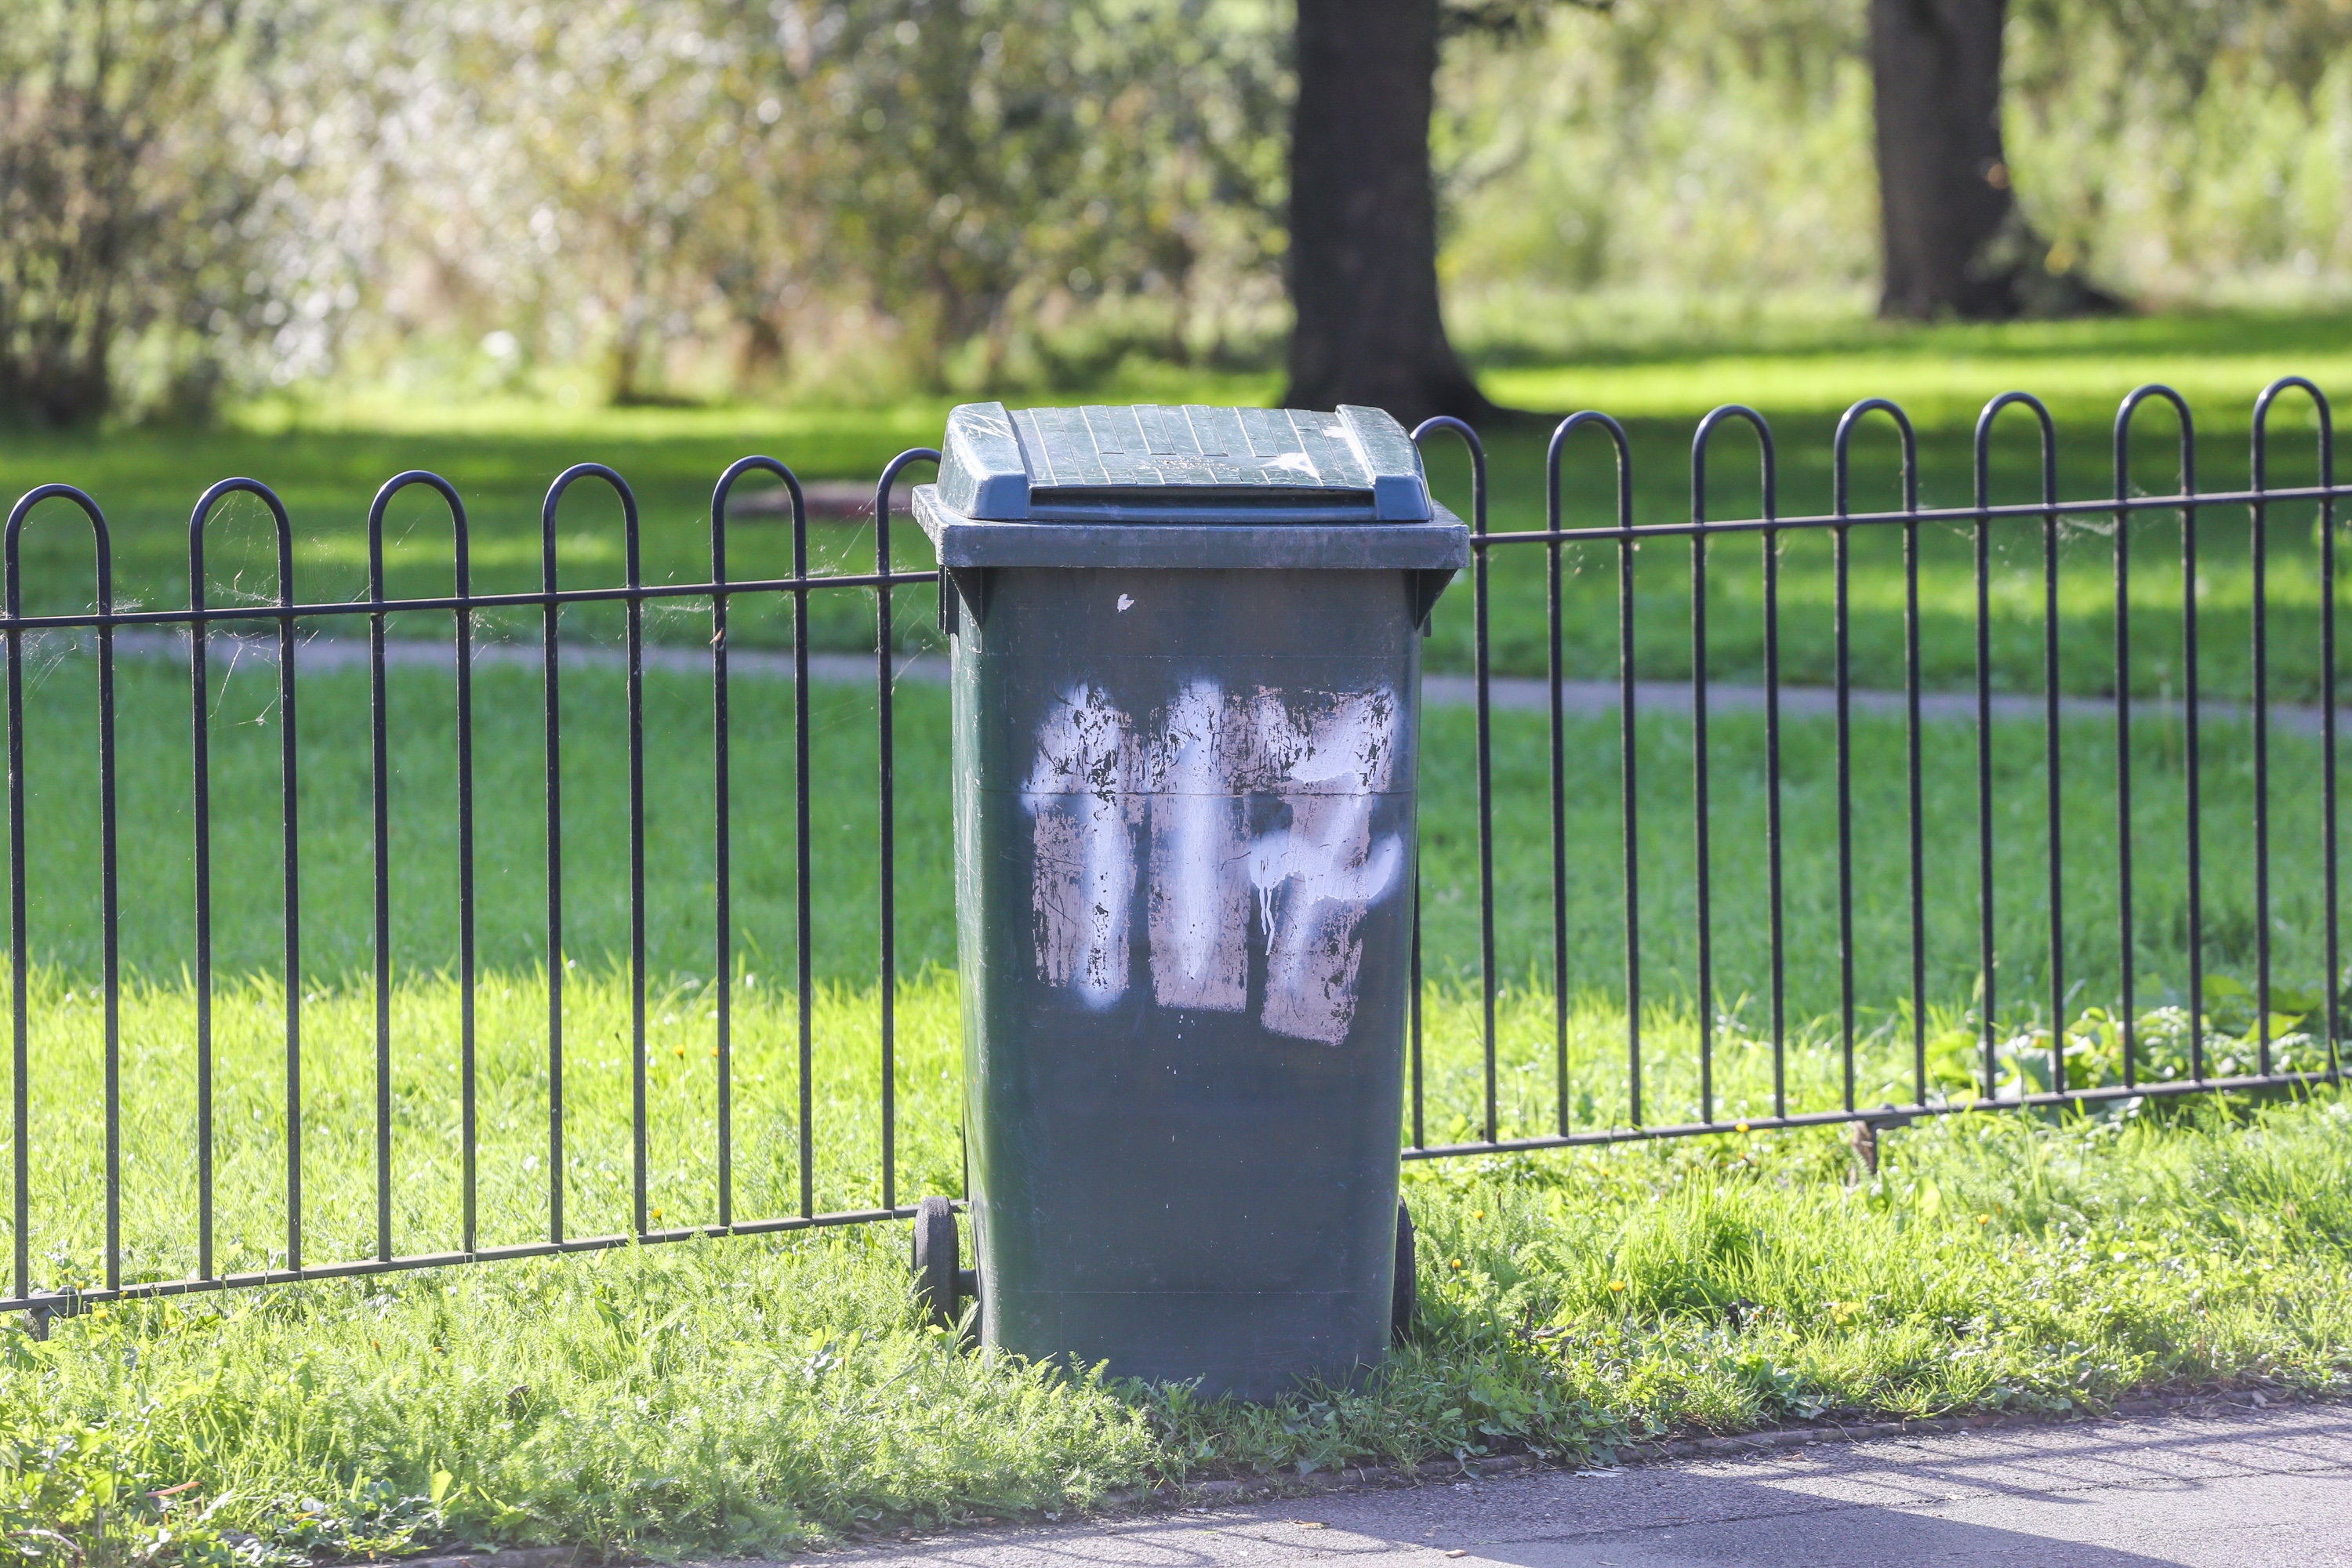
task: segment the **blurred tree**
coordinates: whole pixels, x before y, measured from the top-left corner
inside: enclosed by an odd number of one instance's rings
[[[1990,319],[2114,310],[2119,303],[2067,268],[2049,268],[2050,246],[2036,234],[2019,209],[2002,134],[2003,47],[2008,0],[1870,0],[1869,47],[1874,87],[1883,263],[1880,313],[1886,317]]]
[[[116,405],[121,354],[130,339],[160,334],[166,370],[155,401],[199,413],[220,374],[219,349],[242,331],[268,333],[292,314],[269,269],[255,267],[278,192],[254,161],[257,137],[274,131],[272,107],[253,72],[281,40],[288,16],[258,24],[234,0],[16,0],[0,30],[0,416],[64,426],[93,420]],[[221,86],[240,73],[250,89],[231,112]]]
[[[417,326],[460,318],[517,334],[561,358],[598,358],[609,397],[641,402],[709,384],[715,363],[741,381],[797,373],[873,392],[907,376],[929,386],[1098,371],[1130,345],[1181,359],[1214,349],[1239,304],[1247,307],[1279,246],[1281,26],[1272,0],[599,0],[562,8],[483,8],[455,0],[408,0],[405,22],[370,47],[405,63],[391,113],[405,129],[376,155],[402,164],[393,227],[422,265],[376,261],[383,296]]]
[[[1485,396],[1458,358],[1444,327],[1437,276],[1438,211],[1430,153],[1435,77],[1443,39],[1465,34],[1516,42],[1538,31],[1557,0],[1297,0],[1295,47],[1297,87],[1292,120],[1287,282],[1294,310],[1286,404],[1324,409],[1343,402],[1381,406],[1409,426],[1437,414],[1479,424],[1504,413]],[[1613,0],[1568,0],[1587,9],[1608,10]]]
[[[1436,414],[1482,423],[1497,412],[1459,361],[1444,327],[1436,269],[1437,222],[1430,150],[1433,79],[1438,62],[1441,0],[1297,0],[1295,54],[1298,87],[1292,121],[1287,279],[1295,313],[1285,404],[1327,409],[1342,403],[1381,406],[1410,426]]]
[[[1989,253],[2015,211],[2000,128],[2001,40],[2007,0],[1871,0],[1870,53],[1876,102],[1876,150],[1880,176],[1883,268],[1881,313],[1921,319],[1945,313],[1976,317],[2014,314],[2010,279],[1987,264]]]

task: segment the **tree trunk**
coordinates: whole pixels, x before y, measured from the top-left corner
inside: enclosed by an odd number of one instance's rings
[[[2007,0],[1870,0],[1869,27],[1875,103],[1875,143],[1881,192],[1884,268],[1881,315],[1918,319],[1951,314],[1972,320],[2016,315],[2021,258],[2000,252],[2020,249],[2010,232],[2014,207],[2000,124],[2002,36]]]
[[[1383,407],[1409,426],[1433,415],[1448,414],[1475,422],[1496,413],[1455,356],[1442,323],[1436,273],[1436,226],[1429,140],[1437,45],[1438,0],[1298,0],[1296,41],[1298,88],[1291,142],[1288,282],[1296,320],[1288,354],[1288,406],[1328,409],[1344,402]]]

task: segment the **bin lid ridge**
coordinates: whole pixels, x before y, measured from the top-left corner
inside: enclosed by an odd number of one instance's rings
[[[1009,410],[1001,403],[961,405],[949,416],[937,492],[946,508],[975,521],[1345,522],[1426,522],[1435,518],[1418,450],[1400,424],[1382,410],[1349,405],[1332,412],[1159,405],[1106,405]]]

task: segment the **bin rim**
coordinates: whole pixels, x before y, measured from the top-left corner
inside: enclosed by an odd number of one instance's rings
[[[961,405],[948,414],[938,483],[947,508],[972,521],[1215,523],[1416,522],[1434,519],[1420,450],[1396,418],[1377,408],[1345,405],[1334,411],[1182,405],[1092,405],[1009,409],[992,402]]]
[[[1470,529],[1456,515],[1433,500],[1423,521],[1202,521],[1132,520],[1114,514],[1089,519],[1006,521],[974,518],[948,505],[936,483],[913,489],[913,514],[947,569],[975,567],[1460,571],[1470,563]]]

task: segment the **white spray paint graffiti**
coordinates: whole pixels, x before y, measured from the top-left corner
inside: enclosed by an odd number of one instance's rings
[[[1118,1000],[1129,985],[1129,910],[1136,879],[1136,830],[1148,821],[1150,880],[1147,929],[1154,998],[1161,1005],[1234,1013],[1247,1008],[1253,913],[1266,963],[1260,1021],[1273,1033],[1338,1045],[1354,1020],[1363,917],[1402,882],[1405,857],[1400,836],[1372,834],[1376,797],[1391,787],[1398,738],[1398,702],[1386,688],[1297,705],[1265,690],[1230,696],[1213,682],[1193,681],[1170,703],[1154,732],[1145,735],[1095,687],[1073,688],[1040,731],[1038,755],[1023,798],[1036,819],[1034,907],[1039,978],[1100,1008]],[[1253,801],[1287,820],[1253,836]]]
[[[1400,879],[1403,848],[1396,834],[1372,841],[1373,792],[1386,789],[1393,763],[1394,699],[1385,690],[1349,696],[1308,730],[1287,772],[1292,789],[1283,795],[1292,815],[1286,828],[1260,837],[1250,847],[1250,875],[1268,937],[1265,1000],[1261,1020],[1275,1032],[1336,1045],[1343,1039],[1353,1018],[1361,946],[1357,931],[1365,914]]]
[[[1225,786],[1228,759],[1219,753],[1230,742],[1227,707],[1216,684],[1199,680],[1187,686],[1167,710],[1151,770],[1150,949],[1155,998],[1161,1005],[1227,1012],[1241,1012],[1247,1001],[1249,885],[1246,863],[1246,803]]]
[[[1023,793],[1024,804],[1036,818],[1033,910],[1039,976],[1049,984],[1072,989],[1090,1006],[1106,1007],[1116,1002],[1127,990],[1129,926],[1136,869],[1129,825],[1129,761],[1132,750],[1129,721],[1098,688],[1072,687],[1040,731],[1037,756]]]

